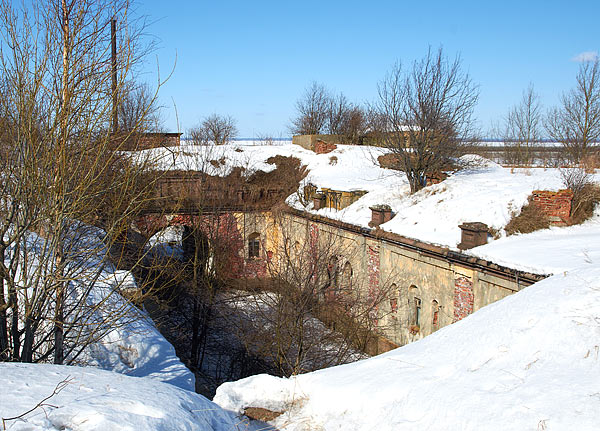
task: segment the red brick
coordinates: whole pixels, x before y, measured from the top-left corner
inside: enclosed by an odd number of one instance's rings
[[[460,277],[455,280],[454,303],[454,322],[462,319],[473,312],[474,298],[472,281],[465,277]]]

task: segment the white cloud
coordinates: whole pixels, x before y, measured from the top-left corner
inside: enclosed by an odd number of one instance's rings
[[[579,62],[595,61],[599,59],[599,56],[597,51],[586,51],[580,53],[572,58],[572,61]]]

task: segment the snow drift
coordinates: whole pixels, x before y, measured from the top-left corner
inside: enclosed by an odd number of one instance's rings
[[[287,379],[282,379],[261,375],[222,385],[213,400],[224,408],[236,411],[251,406],[286,412],[272,423],[284,430],[410,430],[419,429],[442,430],[504,430],[508,429],[557,430],[597,430],[600,414],[600,269],[591,264],[576,270],[558,274],[484,308],[456,324],[447,327],[422,340],[373,358]]]
[[[77,367],[40,364],[0,363],[0,372],[3,382],[3,389],[0,393],[0,414],[4,419],[18,416],[27,411],[52,393],[55,387],[64,381],[64,389],[46,401],[45,405],[36,409],[22,418],[5,421],[8,430],[34,430],[39,431],[72,430],[100,431],[111,430],[135,431],[140,430],[212,430],[233,431],[247,428],[233,415],[224,411],[202,396],[150,378],[137,378],[87,367]]]

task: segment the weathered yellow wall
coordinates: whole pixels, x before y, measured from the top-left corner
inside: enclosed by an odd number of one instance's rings
[[[432,256],[416,249],[410,249],[381,238],[375,238],[356,232],[305,218],[295,214],[280,213],[277,217],[270,213],[241,213],[235,215],[245,238],[253,232],[260,232],[264,249],[274,252],[273,259],[277,259],[277,250],[281,249],[283,239],[301,243],[309,238],[311,229],[318,229],[320,240],[334,244],[340,269],[349,261],[352,268],[352,287],[361,290],[360,294],[367,295],[377,288],[386,295],[386,300],[381,303],[377,311],[377,328],[384,337],[400,346],[430,334],[435,330],[453,323],[456,319],[455,312],[455,283],[458,278],[472,283],[473,311],[520,290],[523,286],[518,284],[516,280],[510,280],[453,263],[447,259]],[[421,299],[420,323],[418,328],[410,328],[414,295]],[[437,301],[439,308],[437,329],[433,325],[433,301]],[[391,300],[396,300],[397,311],[393,312]],[[411,286],[416,287],[414,291],[410,290]]]

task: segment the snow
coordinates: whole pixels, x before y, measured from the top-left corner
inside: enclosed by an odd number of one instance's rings
[[[600,349],[597,342],[600,337],[600,267],[589,266],[553,276],[509,297],[481,309],[470,316],[419,341],[370,359],[285,379],[261,375],[222,385],[213,401],[227,409],[237,411],[250,406],[286,412],[271,423],[281,430],[404,430],[425,429],[448,430],[504,430],[508,429],[589,430],[597,429],[600,418]]]
[[[594,217],[581,225],[566,227],[554,227],[524,235],[502,238],[466,252],[487,260],[516,269],[541,274],[556,274],[583,265],[598,265],[600,261],[600,207]]]
[[[6,421],[7,430],[37,430],[41,431],[60,430],[102,431],[107,430],[224,430],[230,431],[247,429],[233,414],[226,412],[202,396],[149,378],[136,378],[88,367],[76,367],[42,364],[0,363],[0,373],[3,377],[3,389],[0,393],[0,416],[5,419],[18,416],[34,407],[46,397],[50,395],[58,384],[63,381],[67,382],[63,390],[46,401],[44,408],[38,408],[21,419]]]
[[[111,329],[104,334],[101,339],[88,345],[76,360],[77,365],[93,366],[135,376],[147,376],[170,383],[187,390],[194,390],[195,382],[193,375],[178,358],[173,347],[159,332],[146,312],[137,308],[118,293],[138,288],[131,271],[118,270],[109,262],[105,255],[107,250],[102,240],[105,234],[99,229],[80,223],[75,223],[77,234],[70,236],[74,243],[70,249],[80,269],[73,275],[71,295],[85,294],[90,311],[84,317],[86,322],[94,329],[110,325]],[[46,249],[43,245],[44,239],[32,233],[30,241],[36,247],[30,247],[29,265],[33,266],[37,264],[37,253]]]
[[[452,174],[440,184],[430,186],[412,195],[403,173],[380,167],[374,162],[383,151],[380,147],[338,145],[337,149],[327,154],[316,154],[299,146],[284,142],[277,145],[259,145],[250,142],[238,141],[230,145],[201,147],[189,145],[176,149],[150,149],[152,156],[162,160],[162,169],[198,169],[216,174],[214,166],[205,162],[207,158],[216,159],[225,158],[226,166],[220,169],[226,172],[236,165],[251,169],[273,170],[274,166],[266,163],[267,158],[277,155],[298,157],[310,170],[305,184],[309,182],[317,186],[346,191],[362,190],[368,192],[345,209],[337,210],[326,208],[315,211],[311,203],[304,208],[295,195],[290,196],[287,201],[292,207],[367,228],[371,219],[371,205],[388,204],[396,215],[389,222],[379,225],[381,229],[426,242],[456,249],[462,237],[459,225],[465,222],[481,222],[501,232],[514,213],[518,213],[533,190],[558,190],[564,188],[559,168],[506,168],[481,157],[472,155],[462,158],[468,167]],[[579,246],[577,236],[569,233],[578,231],[568,227],[563,235],[560,229],[553,229],[548,235],[561,238],[560,246],[552,247],[553,253],[541,253],[540,246],[544,241],[551,245],[551,240],[536,240],[537,236],[515,235],[473,250],[473,254],[510,267],[546,274],[552,273],[584,263],[592,251],[598,229],[597,222],[590,222],[580,233],[586,246]],[[561,259],[560,249],[573,251],[567,259]],[[591,177],[599,183],[600,172]]]
[[[49,395],[61,381],[68,380],[63,390],[23,418],[6,422],[7,430],[194,429],[232,430],[253,428],[235,416],[249,406],[285,412],[272,422],[280,430],[411,430],[415,429],[460,430],[536,429],[541,430],[597,430],[600,417],[600,269],[600,211],[594,217],[582,225],[504,237],[466,252],[515,269],[555,275],[488,306],[426,338],[377,357],[285,379],[260,375],[221,385],[213,403],[193,392],[194,379],[145,313],[132,308],[120,297],[113,298],[116,307],[136,313],[138,318],[119,321],[101,341],[92,345],[79,360],[88,367],[0,363],[4,386],[0,398],[0,418],[21,415]],[[286,142],[268,146],[237,142],[229,146],[211,148],[210,158],[200,154],[201,148],[189,146],[165,150],[150,150],[146,153],[160,158],[161,169],[200,169],[213,174],[227,174],[234,166],[265,170],[275,168],[265,160],[273,155],[296,156],[311,170],[306,182],[339,190],[363,190],[368,193],[342,211],[306,209],[290,196],[289,205],[367,228],[371,216],[369,207],[375,204],[390,204],[396,216],[381,229],[454,249],[460,240],[459,223],[478,221],[500,230],[535,189],[557,190],[563,187],[558,169],[508,169],[472,155],[469,168],[453,174],[443,182],[410,196],[405,177],[371,163],[382,150],[340,145],[334,152],[319,155]],[[134,288],[132,274],[106,266],[92,300],[99,301],[117,286]],[[225,164],[206,163],[223,159]]]
[[[146,377],[171,384],[180,388],[192,391],[196,390],[194,376],[177,357],[173,347],[158,331],[149,317],[145,313],[140,315],[140,320],[131,320],[121,324],[115,324],[115,328],[100,340],[89,347],[81,362],[87,366],[91,366],[113,371],[131,376]]]
[[[115,292],[136,288],[136,283],[130,271],[117,270],[102,256],[106,249],[101,241],[103,234],[100,230],[76,222],[78,240],[70,250],[75,256],[84,255],[87,259],[81,263],[81,269],[77,274],[82,278],[71,280],[75,286],[86,285],[85,289],[74,289],[73,293],[89,290],[86,302],[94,311],[87,318],[90,323],[108,322],[112,329],[99,340],[87,346],[75,362],[86,367],[43,364],[0,363],[3,386],[0,396],[0,417],[5,419],[23,415],[52,393],[61,381],[68,381],[61,392],[53,396],[40,407],[18,419],[5,421],[7,430],[62,430],[66,429],[86,431],[119,429],[124,430],[247,430],[257,428],[257,423],[241,422],[234,414],[224,411],[204,397],[193,392],[195,388],[194,376],[177,357],[174,348],[158,331],[146,312],[135,307]],[[43,238],[31,233],[29,240],[31,245],[30,265],[38,265],[37,253],[44,249]],[[89,272],[100,274],[91,286]],[[115,320],[111,313],[119,315]]]

